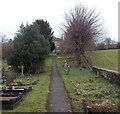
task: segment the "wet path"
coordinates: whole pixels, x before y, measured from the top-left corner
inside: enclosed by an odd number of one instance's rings
[[[57,60],[53,59],[52,68],[52,74],[51,79],[50,90],[51,92],[49,96],[49,104],[48,109],[49,107],[49,112],[67,112],[71,111],[70,103],[69,102],[69,97],[68,99],[67,94],[62,80],[58,73],[56,65],[56,61]]]

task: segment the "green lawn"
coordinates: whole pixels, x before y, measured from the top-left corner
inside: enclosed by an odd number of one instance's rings
[[[108,69],[112,70],[116,70],[116,71],[120,70],[120,63],[118,65],[119,60],[118,62],[118,56],[120,57],[120,49],[118,50],[119,49],[115,49],[113,50],[102,50],[96,51],[91,53],[92,60],[94,65],[97,66]]]
[[[97,100],[101,100],[103,102],[110,101],[115,103],[114,107],[118,106],[118,102],[120,102],[119,98],[120,98],[119,92],[120,94],[120,88],[116,86],[109,83],[108,81],[101,77],[96,77],[96,74],[88,69],[83,69],[85,70],[80,71],[78,67],[71,67],[70,74],[68,75],[67,76],[64,70],[63,65],[64,61],[66,58],[67,57],[63,56],[57,58],[57,62],[59,73],[62,77],[65,84],[65,86],[68,92],[69,96],[71,100],[72,107],[74,112],[82,112],[83,110],[82,100],[86,99]],[[106,104],[106,106],[110,105],[112,104]],[[73,64],[75,64],[74,62]]]
[[[46,61],[45,66],[46,72],[44,73],[39,74],[31,76],[17,76],[15,81],[21,80],[22,81],[26,81],[28,77],[29,78],[32,80],[30,81],[39,80],[37,84],[35,85],[30,86],[34,89],[28,93],[28,94],[24,96],[23,100],[19,103],[17,107],[12,110],[2,111],[5,112],[46,112],[47,110],[47,103],[49,92],[50,77],[51,73],[51,67],[52,59],[50,56]],[[20,86],[23,87],[30,87],[28,86]]]

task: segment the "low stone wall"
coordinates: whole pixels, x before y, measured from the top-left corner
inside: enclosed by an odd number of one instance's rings
[[[99,75],[110,81],[111,83],[116,84],[120,86],[120,72],[115,71],[102,68],[94,66],[93,67],[93,71],[97,73],[97,75]]]

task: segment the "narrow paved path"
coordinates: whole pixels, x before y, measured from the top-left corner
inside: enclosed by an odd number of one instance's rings
[[[68,96],[67,98],[67,94],[62,80],[58,73],[56,65],[56,61],[54,57],[52,65],[52,72],[51,81],[50,88],[51,92],[49,96],[49,104],[48,109],[49,107],[49,112],[67,112],[71,111],[70,102]]]

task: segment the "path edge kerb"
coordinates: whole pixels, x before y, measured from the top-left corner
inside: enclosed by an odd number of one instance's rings
[[[47,112],[49,112],[49,99],[51,91],[50,88],[51,83],[52,71],[53,71],[52,68],[53,57],[52,56],[52,60],[50,68],[50,72],[49,77],[50,77],[49,88],[49,93],[47,94],[47,98],[45,107]]]
[[[57,64],[57,59],[56,58],[58,57],[53,58],[55,59],[56,63],[55,62],[57,70],[59,75],[60,76],[62,81],[64,85],[65,90],[67,94],[68,99],[69,97],[69,102],[68,103],[70,104],[71,112],[73,112],[73,108],[71,99],[69,93],[66,88],[65,83],[63,79],[63,77],[62,77]]]

